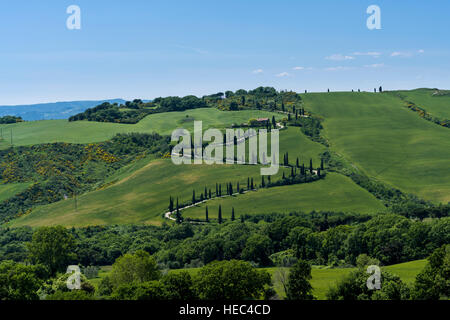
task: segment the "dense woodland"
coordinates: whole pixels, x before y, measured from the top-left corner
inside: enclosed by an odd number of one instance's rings
[[[448,271],[450,267],[450,248],[445,246],[450,240],[450,218],[435,219],[424,222],[411,220],[401,216],[389,214],[374,217],[330,212],[323,213],[280,215],[269,215],[220,224],[194,225],[187,223],[163,227],[141,226],[116,226],[79,228],[45,227],[34,230],[30,228],[2,229],[0,233],[0,259],[0,299],[36,299],[40,298],[57,299],[180,299],[253,299],[274,297],[271,279],[267,272],[253,268],[264,266],[290,267],[287,295],[287,299],[312,299],[311,288],[307,285],[310,278],[311,264],[327,264],[337,267],[355,266],[361,268],[342,280],[336,287],[330,287],[329,299],[438,299],[449,295]],[[383,290],[373,293],[364,288],[365,280],[363,266],[373,264],[385,265],[431,256],[430,263],[418,277],[413,287],[407,286],[396,276],[383,272]],[[82,290],[69,291],[65,286],[68,274],[63,274],[68,264],[79,264],[84,271]],[[113,264],[112,272],[100,282],[97,292],[88,279],[97,275],[95,266]],[[165,269],[202,267],[195,277],[184,271],[166,274]],[[236,288],[230,291],[218,289],[217,285],[232,282]],[[17,278],[7,278],[13,275],[27,274],[27,279],[19,283]],[[300,285],[304,290],[293,289]],[[19,262],[32,263],[26,265]]]

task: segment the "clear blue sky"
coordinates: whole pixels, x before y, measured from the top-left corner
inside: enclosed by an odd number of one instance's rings
[[[313,1],[289,0],[165,1],[48,0],[32,1],[19,0],[11,1],[3,0],[0,4],[0,105],[58,101],[115,98],[153,98],[159,96],[195,94],[199,96],[220,91],[253,88],[263,85],[283,89],[318,91],[362,89],[368,91],[381,84],[386,89],[404,89],[422,87],[450,88],[450,43],[448,35],[450,28],[450,0],[411,1],[389,0],[319,0]],[[366,26],[366,9],[371,3],[381,7],[382,30],[368,30]],[[66,25],[66,8],[73,3],[81,8],[81,30],[67,30]]]

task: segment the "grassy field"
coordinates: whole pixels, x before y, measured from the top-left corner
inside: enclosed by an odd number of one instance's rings
[[[106,183],[109,187],[78,197],[76,212],[74,200],[68,200],[37,208],[30,215],[12,222],[12,225],[30,225],[35,226],[60,224],[68,226],[81,226],[97,224],[136,223],[162,223],[161,215],[167,208],[169,196],[180,197],[180,202],[189,201],[192,197],[192,189],[195,188],[198,196],[204,189],[205,185],[215,191],[215,183],[233,182],[235,188],[238,180],[242,186],[246,186],[248,177],[253,177],[255,184],[259,184],[261,180],[258,167],[252,166],[175,166],[169,160],[150,162],[154,159],[142,159],[119,170],[112,176],[107,179]],[[292,127],[280,133],[280,154],[289,151],[291,162],[294,163],[297,156],[308,164],[309,158],[313,158],[315,163],[319,166],[319,155],[325,148],[321,145],[311,141],[301,133],[299,128]],[[311,195],[309,207],[319,209],[323,207],[315,197]],[[296,202],[289,208],[298,210]],[[290,169],[284,169],[286,175],[290,174]],[[277,180],[283,174],[280,169]],[[330,201],[329,209],[335,203]],[[278,209],[272,204],[271,210]],[[377,209],[379,204],[374,202]],[[345,198],[340,203],[346,202]],[[339,188],[336,184],[333,188]],[[370,201],[368,207],[372,205]]]
[[[170,196],[179,198],[181,203],[191,201],[194,188],[198,198],[206,186],[214,192],[216,183],[222,183],[222,193],[226,191],[225,183],[232,182],[235,188],[238,180],[242,186],[246,186],[248,177],[253,177],[256,185],[260,180],[260,168],[256,166],[230,165],[184,165],[176,166],[169,160],[157,160],[135,164],[135,168],[125,169],[119,176],[126,177],[107,188],[88,193],[79,197],[77,202],[78,206],[76,211],[73,199],[62,201],[37,208],[27,216],[14,220],[11,224],[16,226],[23,225],[38,226],[49,225],[80,226],[131,223],[143,223],[160,224],[163,219],[162,214],[167,210]],[[277,179],[282,176],[282,170],[279,171]],[[289,169],[283,169],[288,173]]]
[[[161,224],[162,215],[167,209],[169,196],[179,197],[180,202],[189,202],[192,198],[192,189],[196,189],[198,197],[206,185],[214,191],[216,182],[224,183],[230,181],[236,186],[238,180],[242,186],[246,186],[248,176],[253,177],[256,185],[260,183],[259,167],[253,166],[226,165],[218,166],[195,165],[189,166],[175,166],[168,160],[157,160],[149,163],[110,187],[83,195],[78,198],[76,211],[73,200],[62,201],[37,208],[30,214],[12,221],[11,226],[29,225],[34,226],[53,225],[76,226],[134,223]],[[223,218],[229,217],[233,205],[237,215],[244,213],[261,213],[324,210],[376,213],[384,211],[382,204],[366,191],[355,185],[349,178],[336,174],[330,174],[326,179],[313,183],[264,189],[242,195],[219,199],[208,202],[212,218],[219,203],[223,206]],[[204,217],[204,205],[183,211],[183,217]],[[276,180],[283,174],[281,169]]]
[[[337,212],[341,211],[345,212],[374,213],[384,212],[385,208],[378,200],[365,190],[356,185],[348,177],[333,173],[329,173],[325,179],[312,183],[278,187],[268,189],[264,189],[242,195],[229,198],[221,198],[187,209],[183,211],[183,216],[193,218],[204,218],[205,206],[208,205],[208,209],[211,217],[215,217],[218,211],[218,206],[222,205],[222,213],[224,218],[230,218],[231,214],[231,208],[234,207],[236,215],[245,214],[252,214],[277,212],[281,213],[302,212],[308,213],[314,210],[319,211],[324,211],[328,210]]]
[[[31,184],[32,183],[11,183],[9,184],[1,184],[0,187],[0,201],[3,201],[23,191],[28,188]]]
[[[0,148],[5,148],[11,146],[11,131],[13,138],[12,145],[31,145],[45,143],[61,142],[76,143],[85,143],[105,141],[109,139],[118,133],[122,133],[139,132],[144,133],[157,132],[164,135],[170,135],[175,128],[184,128],[193,131],[193,120],[202,120],[204,130],[210,127],[219,128],[227,127],[235,123],[238,124],[246,122],[251,118],[270,117],[282,118],[281,114],[255,110],[227,112],[212,108],[206,108],[204,109],[197,109],[180,112],[161,113],[148,116],[136,124],[121,124],[83,121],[69,122],[66,120],[49,120],[25,122],[16,124],[0,125],[1,133]]]
[[[415,89],[417,90],[405,91],[395,91],[392,93],[399,93],[404,96],[406,100],[413,102],[418,106],[424,109],[429,113],[434,116],[441,119],[450,119],[450,93],[447,95],[432,95],[437,91],[433,89]]]
[[[313,266],[311,284],[313,288],[313,293],[316,298],[320,300],[326,300],[326,294],[331,286],[335,285],[340,280],[351,272],[357,269],[353,268],[334,268],[336,269],[316,267]],[[406,283],[410,285],[413,283],[418,273],[425,267],[427,260],[417,260],[409,262],[383,267],[381,268],[387,271],[398,276]],[[272,279],[275,291],[277,292],[278,296],[283,297],[285,296],[282,285],[277,276],[277,268],[264,268],[260,270],[266,270],[272,275]],[[108,275],[111,269],[111,266],[106,266],[101,268],[98,277],[89,281],[97,288],[102,278]],[[169,272],[175,272],[188,271],[191,275],[195,275],[200,270],[196,267],[191,269],[184,269],[172,270]]]
[[[364,171],[370,176],[402,190],[408,193],[412,193],[429,200],[446,203],[450,201],[450,132],[449,128],[440,127],[435,124],[421,118],[416,114],[405,108],[403,101],[388,94],[360,93],[312,93],[303,95],[306,109],[324,117],[324,128],[323,133],[329,141],[331,149],[344,156],[360,169]]]

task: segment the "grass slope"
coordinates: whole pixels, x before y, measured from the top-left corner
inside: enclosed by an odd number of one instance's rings
[[[106,181],[107,188],[86,194],[78,198],[76,211],[73,199],[34,209],[30,215],[12,222],[13,225],[30,225],[35,226],[61,224],[68,226],[79,226],[99,224],[132,223],[161,223],[160,215],[168,207],[168,196],[179,197],[181,202],[190,201],[192,197],[192,188],[196,189],[197,197],[203,192],[205,184],[215,192],[215,183],[233,182],[234,188],[239,179],[242,187],[246,186],[248,176],[253,177],[256,185],[260,184],[261,178],[258,167],[252,166],[209,166],[205,165],[175,166],[168,160],[148,163],[153,159],[142,159],[119,170]],[[309,158],[313,158],[316,164],[319,165],[319,155],[325,148],[321,145],[311,141],[301,133],[299,128],[293,127],[280,132],[280,154],[288,150],[292,164],[297,156],[307,163]],[[313,195],[309,207],[316,208],[317,200]],[[290,169],[284,169],[286,176],[290,174]],[[290,207],[298,210],[296,202]],[[277,179],[282,175],[281,169]],[[380,205],[375,203],[375,209]],[[264,210],[265,204],[260,209]],[[276,208],[272,205],[271,210]],[[352,187],[359,189],[356,185]]]
[[[206,108],[204,109],[197,109],[180,112],[161,113],[148,116],[136,124],[122,124],[82,121],[70,122],[66,120],[50,120],[26,122],[14,124],[0,125],[1,131],[0,148],[5,148],[10,146],[11,140],[11,131],[13,138],[13,145],[32,145],[36,144],[57,142],[80,143],[85,143],[106,141],[118,133],[124,133],[137,132],[144,133],[157,132],[163,135],[170,135],[173,130],[177,128],[184,128],[193,131],[193,120],[202,120],[204,130],[210,127],[219,128],[227,127],[235,123],[239,124],[247,121],[251,118],[270,117],[274,115],[278,118],[282,118],[281,114],[255,110],[237,111],[232,112],[226,111],[222,111],[212,108]]]
[[[438,90],[432,89],[415,89],[417,90],[405,91],[395,91],[404,96],[406,100],[413,102],[420,107],[424,109],[429,113],[434,116],[441,119],[450,119],[450,92],[446,95],[432,95]]]
[[[339,174],[329,173],[325,179],[312,183],[278,187],[268,189],[264,189],[234,197],[217,199],[201,205],[183,210],[183,216],[193,218],[204,218],[205,210],[205,206],[208,205],[210,217],[217,217],[218,205],[222,205],[222,213],[224,218],[231,218],[231,208],[234,207],[237,217],[242,214],[254,214],[278,212],[280,213],[301,212],[309,213],[314,210],[319,211],[337,211],[367,213],[377,213],[382,212],[386,209],[378,200],[365,190],[356,185],[348,178]]]
[[[450,134],[448,128],[441,127],[423,119],[406,108],[401,100],[388,94],[358,93],[316,93],[302,95],[307,109],[325,118],[323,133],[330,142],[331,149],[343,155],[359,168],[363,170],[369,175],[409,193],[414,193],[423,198],[434,201],[446,203],[450,201]]]
[[[190,202],[192,198],[192,190],[195,189],[198,198],[206,186],[215,192],[215,183],[222,183],[222,193],[226,192],[225,182],[232,182],[235,188],[238,180],[243,187],[247,184],[247,177],[253,177],[256,184],[260,181],[260,168],[256,166],[228,165],[184,165],[176,166],[169,160],[158,160],[147,163],[144,167],[141,163],[135,165],[139,168],[135,171],[130,170],[125,178],[104,189],[88,193],[79,197],[77,211],[75,208],[73,199],[59,202],[38,208],[27,216],[15,220],[11,223],[16,226],[23,225],[37,226],[50,225],[79,226],[133,223],[161,223],[163,213],[167,210],[170,196],[179,197],[180,202]],[[282,174],[282,170],[279,171],[277,180]]]
[[[3,201],[10,198],[19,193],[25,190],[30,186],[31,186],[31,183],[11,183],[9,184],[1,184],[0,187],[0,201]]]

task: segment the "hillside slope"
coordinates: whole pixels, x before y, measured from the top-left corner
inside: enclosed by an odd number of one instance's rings
[[[415,113],[404,107],[403,101],[387,94],[359,93],[312,93],[303,95],[306,108],[324,118],[324,128],[323,133],[329,141],[331,150],[343,155],[360,169],[364,171],[370,176],[402,190],[408,193],[412,193],[429,200],[446,203],[450,201],[450,136],[450,130],[423,119]]]
[[[193,120],[202,120],[204,129],[210,127],[221,128],[237,123],[247,122],[250,118],[269,117],[273,116],[282,117],[278,114],[264,111],[240,111],[232,112],[220,111],[214,108],[206,108],[192,110],[181,112],[173,112],[156,114],[148,116],[136,124],[123,124],[83,121],[69,122],[65,120],[54,120],[27,122],[14,124],[1,125],[2,133],[0,144],[0,148],[6,148],[10,146],[11,138],[11,131],[13,136],[13,145],[29,145],[58,142],[79,143],[84,143],[99,142],[108,140],[118,133],[126,133],[135,132],[146,133],[157,132],[162,135],[170,135],[173,130],[180,127],[193,131]]]

